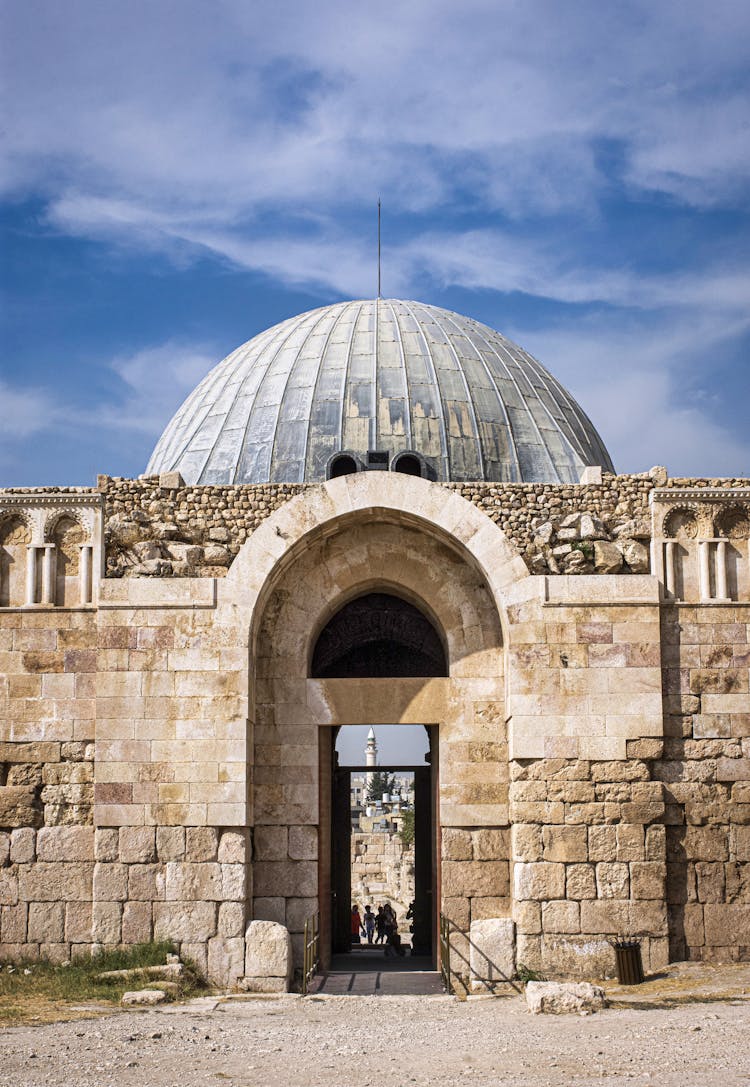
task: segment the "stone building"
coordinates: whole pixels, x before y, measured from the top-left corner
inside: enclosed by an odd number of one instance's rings
[[[290,931],[298,966],[304,920],[319,909],[325,957],[335,940],[337,805],[334,736],[341,725],[420,724],[429,731],[431,759],[420,771],[422,824],[416,863],[434,935],[440,911],[454,923],[457,941],[494,929],[508,960],[553,973],[589,974],[611,969],[613,936],[640,935],[647,970],[675,958],[738,959],[750,956],[750,480],[670,478],[659,467],[644,475],[616,475],[600,436],[570,395],[529,355],[484,325],[424,304],[382,300],[334,305],[289,320],[242,346],[205,378],[165,430],[144,477],[99,479],[95,487],[0,490],[0,938],[3,955],[66,959],[94,947],[169,937],[223,985],[261,972],[245,948],[252,920],[276,921]]]

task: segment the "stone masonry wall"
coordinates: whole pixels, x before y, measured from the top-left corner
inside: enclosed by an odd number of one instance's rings
[[[665,727],[664,756],[653,764],[655,778],[663,783],[666,805],[667,880],[671,957],[750,961],[750,604],[731,606],[671,607],[663,611],[663,644]]]
[[[407,927],[405,915],[415,894],[414,871],[414,846],[405,847],[397,834],[354,832],[351,841],[352,875],[352,902],[359,903],[362,913],[366,904],[370,904],[373,908],[387,900],[395,908],[400,925]]]

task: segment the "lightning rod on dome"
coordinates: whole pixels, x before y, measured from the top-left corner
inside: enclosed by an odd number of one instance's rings
[[[377,298],[381,299],[381,201],[379,197],[378,202],[378,265],[377,294]]]

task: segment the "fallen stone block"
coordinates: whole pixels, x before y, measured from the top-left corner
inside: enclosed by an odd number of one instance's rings
[[[529,981],[526,987],[526,1000],[530,1011],[535,1014],[592,1014],[607,1006],[604,990],[589,983],[558,983]]]
[[[168,998],[168,994],[162,989],[145,989],[141,990],[124,992],[120,1004],[128,1006],[154,1006],[166,1002]]]
[[[246,934],[245,979],[281,981],[283,985],[268,989],[256,989],[248,991],[284,991],[288,989],[291,982],[293,966],[291,938],[286,926],[276,922],[261,920],[250,921]]]
[[[115,983],[132,980],[138,980],[146,978],[175,981],[184,975],[184,966],[180,963],[171,963],[166,965],[154,965],[137,968],[123,969],[102,972],[96,977],[99,981]]]

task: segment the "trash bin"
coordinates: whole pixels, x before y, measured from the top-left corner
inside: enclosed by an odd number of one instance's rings
[[[635,985],[644,982],[640,940],[619,940],[612,943],[616,958],[616,965],[619,983],[623,985]]]

